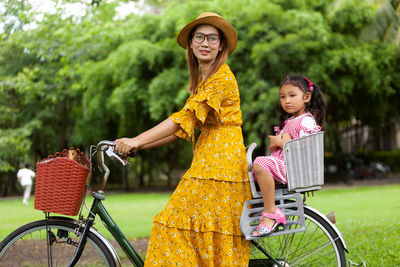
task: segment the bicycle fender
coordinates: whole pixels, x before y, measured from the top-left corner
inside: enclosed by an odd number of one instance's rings
[[[91,226],[90,231],[93,234],[98,238],[105,244],[107,248],[110,252],[111,253],[115,263],[116,263],[116,266],[121,267],[121,263],[117,253],[116,252],[114,248],[111,244],[102,234],[92,227]],[[57,221],[66,221],[71,222],[77,224],[79,224],[79,222],[73,218],[60,216],[52,216],[48,218],[50,219],[48,220]]]
[[[106,245],[108,249],[111,253],[114,260],[116,264],[116,266],[121,267],[121,263],[116,251],[109,241],[100,233],[97,230],[92,227],[90,229],[91,234],[92,233],[100,239]]]
[[[304,209],[307,209],[315,213],[321,217],[325,222],[329,224],[336,233],[338,235],[339,239],[341,242],[346,252],[349,253],[343,237],[339,230],[337,228],[326,216],[316,209],[306,205],[304,205]]]

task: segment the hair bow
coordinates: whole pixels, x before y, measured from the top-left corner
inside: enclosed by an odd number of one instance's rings
[[[304,78],[308,83],[309,88],[311,92],[312,92],[314,88],[313,84],[309,79],[304,76]]]

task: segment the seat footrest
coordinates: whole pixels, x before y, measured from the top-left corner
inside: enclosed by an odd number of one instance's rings
[[[305,231],[305,221],[303,203],[302,198],[300,193],[288,193],[288,189],[276,189],[275,196],[276,206],[282,210],[286,217],[287,223],[284,227],[277,227],[274,232],[268,235],[269,237],[300,232]],[[241,233],[246,237],[246,240],[260,239],[264,237],[254,237],[250,234],[255,230],[259,223],[263,209],[263,198],[258,198],[246,201],[242,211],[240,222]]]

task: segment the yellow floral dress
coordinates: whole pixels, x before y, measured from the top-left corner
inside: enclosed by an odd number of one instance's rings
[[[242,236],[239,226],[241,212],[245,201],[251,198],[250,186],[248,181],[246,156],[241,127],[242,121],[241,116],[239,92],[236,80],[228,65],[225,64],[203,84],[199,83],[196,93],[191,95],[182,110],[169,117],[182,128],[175,134],[183,138],[194,141],[194,127],[198,127],[201,132],[195,145],[193,159],[190,169],[185,173],[166,206],[153,220],[149,245],[146,256],[145,266],[165,266],[169,265],[180,266],[248,266],[249,254],[249,243]]]

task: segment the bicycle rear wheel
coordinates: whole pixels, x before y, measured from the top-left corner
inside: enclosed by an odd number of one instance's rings
[[[52,221],[40,220],[25,225],[19,228],[6,237],[0,244],[0,266],[16,267],[23,266],[68,266],[76,250],[81,234],[78,230],[79,226],[73,222],[62,220]],[[105,244],[94,233],[89,233],[84,250],[76,266],[116,266],[115,262],[112,255]],[[48,248],[47,241],[46,229],[49,229],[50,245]],[[48,256],[51,250],[51,257]]]
[[[267,252],[280,263],[282,267],[303,266],[331,266],[346,267],[346,261],[344,247],[336,232],[326,221],[313,211],[304,207],[306,230],[303,232],[285,235],[281,235],[254,240],[251,246],[251,250],[249,266],[280,266],[273,263],[262,251],[263,250]]]

